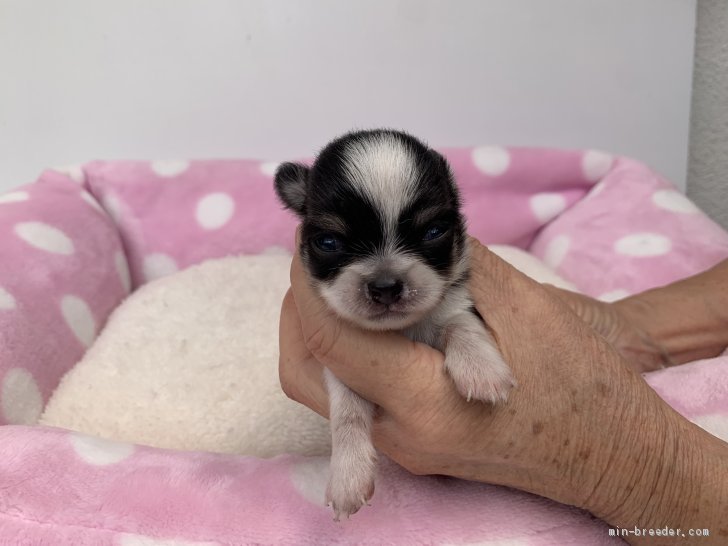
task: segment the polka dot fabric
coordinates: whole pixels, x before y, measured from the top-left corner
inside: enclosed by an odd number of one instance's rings
[[[335,524],[322,501],[328,467],[326,458],[280,457],[270,460],[199,453],[174,452],[106,441],[60,430],[32,426],[59,378],[81,355],[130,288],[210,258],[235,253],[285,254],[291,251],[296,220],[279,206],[271,187],[277,162],[227,161],[98,162],[46,171],[37,183],[0,196],[0,420],[11,425],[0,427],[0,537],[58,545],[173,546],[287,544],[416,544],[518,546],[623,544],[609,537],[606,525],[579,511],[513,490],[453,480],[413,476],[384,460],[372,505],[344,524]],[[609,301],[695,273],[728,256],[728,235],[664,180],[641,164],[598,151],[564,151],[485,146],[474,148],[445,150],[462,190],[470,232],[487,242],[512,244],[531,250],[585,292]],[[650,374],[648,381],[673,407],[713,434],[728,439],[728,355]]]
[[[233,253],[259,254],[274,246],[291,249],[296,222],[292,215],[282,209],[273,192],[272,182],[276,164],[242,160],[238,161],[176,161],[91,163],[85,169],[91,192],[114,219],[125,244],[133,287],[213,257],[220,257]]]
[[[209,258],[234,253],[261,253],[272,247],[292,248],[292,236],[296,223],[295,218],[281,207],[271,188],[277,162],[235,161],[209,161],[101,162],[86,165],[84,171],[90,190],[118,225],[128,255],[133,287]],[[594,184],[593,177],[612,166],[613,158],[603,153],[589,155],[576,151],[555,151],[484,146],[476,148],[444,150],[462,189],[471,232],[489,242],[508,243],[526,248],[541,227],[561,215],[590,191]]]
[[[728,243],[725,231],[709,219],[688,199],[670,184],[643,165],[632,160],[621,158],[616,160],[589,194],[538,232],[529,250],[571,280],[581,291],[608,301],[671,282],[708,268],[728,256]]]
[[[46,171],[37,183],[0,196],[0,424],[33,424],[38,419],[44,404],[65,372],[79,360],[112,310],[128,293],[119,276],[120,268],[115,267],[115,255],[123,253],[119,234],[111,220],[76,182],[61,173]]]

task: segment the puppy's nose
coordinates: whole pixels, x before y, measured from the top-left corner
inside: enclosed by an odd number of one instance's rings
[[[389,278],[381,278],[367,284],[367,288],[370,296],[374,302],[389,305],[398,302],[401,297],[403,286],[402,281]]]

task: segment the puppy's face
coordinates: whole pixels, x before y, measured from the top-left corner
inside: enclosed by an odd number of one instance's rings
[[[301,256],[317,288],[330,307],[341,316],[366,328],[381,330],[406,328],[421,320],[436,307],[451,284],[464,281],[467,270],[464,225],[459,208],[459,197],[446,161],[442,156],[413,137],[399,132],[379,130],[350,133],[334,141],[322,150],[311,168],[291,163],[281,164],[275,176],[276,191],[285,205],[295,211],[302,219]]]

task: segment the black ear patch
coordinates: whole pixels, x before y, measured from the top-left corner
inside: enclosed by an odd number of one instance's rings
[[[309,168],[303,165],[295,163],[288,162],[280,165],[276,171],[275,176],[274,184],[277,195],[286,207],[292,210],[302,218],[305,214],[305,203],[307,180],[309,173]]]

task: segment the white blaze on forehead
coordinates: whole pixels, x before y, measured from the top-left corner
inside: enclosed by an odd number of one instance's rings
[[[416,179],[416,163],[412,153],[405,143],[391,135],[384,134],[367,138],[366,140],[352,142],[346,147],[344,164],[351,181],[362,196],[367,197],[382,215],[388,228],[394,229],[401,211],[414,196]]]

